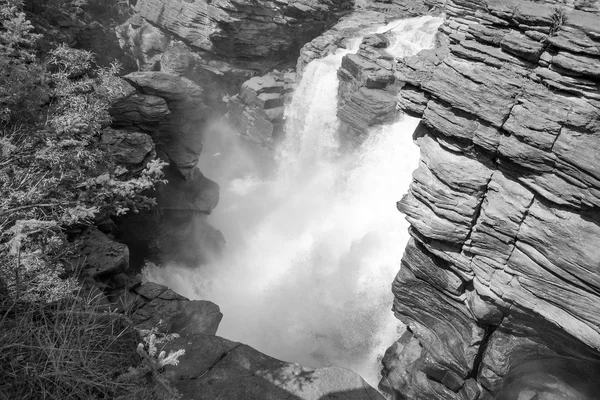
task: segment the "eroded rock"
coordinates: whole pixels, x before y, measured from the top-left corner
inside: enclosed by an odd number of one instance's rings
[[[408,216],[413,238],[406,249],[402,268],[394,284],[396,314],[412,331],[389,350],[384,363],[390,380],[381,383],[388,391],[407,394],[409,398],[469,399],[505,396],[563,396],[589,399],[593,390],[586,382],[598,380],[600,341],[597,274],[600,268],[595,244],[600,238],[598,213],[600,186],[597,171],[598,117],[600,110],[597,72],[600,16],[597,9],[554,2],[474,2],[455,0],[446,3],[447,21],[440,27],[439,48],[398,62],[395,77],[399,90],[397,107],[424,119],[416,135],[422,158],[408,193],[397,207]],[[589,368],[594,378],[565,376],[562,364],[576,370]],[[364,59],[351,74],[355,79],[371,71]]]
[[[149,281],[133,288],[120,297],[121,307],[129,312],[131,318],[137,329],[143,329],[150,330],[157,327],[160,332],[167,333],[188,334],[192,335],[197,334],[214,335],[223,316],[220,311],[218,306],[209,301],[199,300],[190,300],[176,293],[164,286]]]
[[[297,364],[280,361],[265,355],[248,346],[215,336],[197,334],[183,336],[167,344],[165,348],[167,352],[171,350],[185,349],[187,353],[179,358],[180,362],[176,367],[167,366],[165,374],[182,395],[182,399],[216,399],[220,398],[235,399],[295,399],[318,400],[333,399],[378,400],[384,398],[377,391],[369,386],[356,374],[348,370],[333,367],[314,369],[305,368]]]

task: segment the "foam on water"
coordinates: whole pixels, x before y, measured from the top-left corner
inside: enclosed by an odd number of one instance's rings
[[[227,131],[221,127],[215,127],[215,135],[207,138],[200,170],[221,185],[221,201],[208,220],[223,232],[228,244],[222,258],[193,270],[174,266],[146,271],[146,278],[168,285],[176,291],[193,299],[208,299],[218,304],[224,315],[218,334],[229,339],[246,343],[271,356],[312,366],[336,365],[355,370],[375,387],[379,379],[379,359],[399,335],[400,323],[393,317],[390,286],[398,269],[408,237],[408,225],[394,205],[408,189],[412,172],[418,165],[419,151],[411,139],[419,120],[407,116],[392,125],[375,128],[361,147],[350,154],[341,154],[337,134],[337,71],[344,55],[357,49],[359,37],[350,48],[309,63],[286,111],[285,138],[277,150],[275,170],[266,176],[253,157],[247,155],[234,139],[224,141]],[[396,56],[408,56],[433,45],[433,34],[442,20],[430,16],[391,23],[379,31],[390,31],[394,36],[390,52]]]

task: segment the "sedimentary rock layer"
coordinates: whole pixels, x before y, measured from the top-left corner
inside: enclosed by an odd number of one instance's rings
[[[395,59],[387,54],[385,34],[365,37],[358,52],[345,58],[341,70],[339,114],[345,136],[359,142],[370,126],[393,120],[398,109],[423,119],[414,136],[422,154],[410,190],[397,205],[411,223],[411,239],[392,289],[395,296],[394,312],[410,329],[387,353],[381,388],[405,399],[479,399],[536,388],[532,393],[565,392],[579,383],[599,381],[587,373],[573,380],[540,365],[571,368],[580,371],[600,360],[599,296],[600,184],[599,178],[600,114],[598,66],[600,62],[600,14],[596,3],[580,1],[570,2],[482,1],[453,0],[432,4],[447,15],[438,35],[436,48],[407,59]],[[577,398],[593,398],[596,388],[579,384]],[[526,366],[540,372],[537,380],[520,379]],[[555,386],[544,380],[550,373],[557,377]]]
[[[206,89],[205,94],[206,103],[219,108],[223,95],[236,93],[242,83],[257,74],[264,74],[278,65],[283,65],[295,59],[300,48],[335,23],[340,16],[352,9],[352,2],[337,0],[332,1],[318,0],[300,0],[291,2],[276,0],[256,1],[242,0],[210,1],[200,0],[196,1],[138,0],[135,9],[135,15],[116,30],[122,47],[134,58],[142,71],[162,71],[187,77],[200,84]]]
[[[600,361],[600,283],[599,279],[600,201],[600,104],[599,100],[600,18],[598,10],[579,1],[569,7],[560,2],[490,1],[477,2],[452,0],[445,3],[446,21],[440,29],[439,48],[400,62],[393,74],[399,86],[398,107],[423,119],[416,136],[422,156],[408,194],[397,205],[411,223],[412,236],[394,285],[396,315],[407,324],[411,332],[389,351],[386,359],[390,391],[401,393],[422,393],[410,398],[471,399],[486,398],[507,389],[507,376],[520,366],[542,358],[567,359],[576,364]],[[538,393],[574,385],[559,378],[555,389],[539,384]],[[592,388],[580,388],[580,398],[586,398]]]

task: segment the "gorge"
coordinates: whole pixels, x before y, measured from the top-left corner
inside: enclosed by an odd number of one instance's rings
[[[167,365],[159,371],[184,399],[296,399],[595,400],[600,392],[600,71],[600,1],[589,0],[128,0],[113,17],[91,11],[68,14],[53,8],[52,0],[29,0],[25,6],[40,30],[74,46],[96,51],[100,66],[120,57],[125,67],[110,109],[111,123],[98,134],[98,145],[114,154],[121,173],[139,176],[144,168],[161,159],[166,181],[153,192],[158,204],[153,211],[102,217],[74,230],[72,243],[82,243],[76,262],[109,311],[126,315],[139,331],[178,334],[163,350],[185,350],[177,365]],[[104,0],[84,2],[102,8]],[[4,283],[0,274],[0,301]]]
[[[285,110],[284,138],[275,150],[274,171],[260,171],[260,159],[255,160],[242,149],[243,143],[205,143],[199,166],[206,176],[218,182],[221,188],[219,204],[207,220],[222,231],[227,243],[215,262],[192,269],[185,267],[163,267],[147,271],[148,278],[192,299],[208,299],[218,304],[225,315],[218,332],[221,336],[248,344],[271,356],[309,366],[338,365],[357,372],[375,387],[379,380],[379,361],[386,349],[399,335],[399,326],[389,311],[392,305],[389,288],[408,238],[406,225],[392,206],[408,189],[412,172],[418,165],[418,149],[412,144],[412,134],[418,122],[415,118],[398,116],[399,122],[372,128],[367,139],[357,149],[342,149],[337,116],[338,69],[344,56],[357,50],[363,37],[377,30],[376,25],[347,40],[348,48],[309,63]],[[389,30],[391,56],[409,56],[431,46],[441,19],[422,17],[391,23],[379,30]],[[213,167],[202,158],[225,158]],[[220,137],[223,131],[213,133]]]
[[[376,137],[385,138],[385,126],[393,123],[398,109],[422,119],[414,136],[422,154],[410,189],[397,206],[408,217],[411,237],[402,258],[402,267],[393,284],[395,314],[409,329],[385,354],[381,390],[399,399],[464,399],[507,398],[566,395],[575,398],[594,398],[598,353],[594,280],[597,273],[594,239],[597,234],[594,193],[595,147],[598,142],[597,32],[593,21],[598,21],[597,5],[584,2],[487,1],[482,3],[460,1],[428,2],[413,10],[403,2],[357,4],[360,15],[343,17],[337,25],[302,48],[295,73],[303,78],[293,95],[289,91],[295,75],[277,72],[247,81],[225,107],[234,132],[266,149],[276,148],[277,138],[297,139],[289,124],[297,118],[290,110],[315,66],[328,61],[339,46],[348,47],[338,70],[339,86],[326,92],[339,94],[335,108],[320,94],[324,122],[336,129],[349,147],[368,146]],[[283,316],[285,323],[260,327],[255,346],[262,350],[297,339],[302,357],[295,359],[317,367],[326,352],[319,342],[337,349],[326,337],[315,338],[315,325],[325,325],[332,336],[349,337],[352,347],[369,340],[338,332],[352,317],[329,318],[320,313],[303,317],[290,305],[300,304],[300,310],[311,309],[339,290],[344,290],[338,310],[353,307],[353,316],[373,312],[353,305],[364,305],[364,291],[353,292],[345,279],[323,280],[338,262],[330,250],[352,232],[357,212],[332,208],[332,176],[315,176],[317,183],[295,178],[293,184],[277,175],[268,179],[238,179],[221,187],[222,206],[234,207],[233,196],[246,200],[235,223],[249,219],[259,193],[268,196],[281,184],[288,192],[278,193],[283,208],[267,207],[257,214],[277,216],[260,231],[260,217],[248,223],[256,228],[244,251],[237,255],[244,263],[255,259],[257,267],[240,276],[240,284],[227,288],[240,261],[232,259],[218,269],[212,289],[229,293],[216,302],[224,306],[238,295],[261,311]],[[396,17],[422,13],[429,8],[433,15],[445,14],[433,49],[403,58],[389,57],[390,27],[358,33],[364,26],[382,26]],[[192,275],[208,276],[180,268],[177,274],[155,271],[156,277],[195,299],[199,293],[189,289]],[[301,154],[288,149],[285,158],[290,167],[306,171],[299,154],[313,167],[323,148],[313,147]],[[243,331],[252,332],[258,315],[233,306],[232,319],[222,327],[244,320]],[[228,224],[217,206],[209,220],[226,233]],[[350,361],[335,361],[359,371],[373,383],[375,373]],[[507,379],[525,365],[545,365],[517,379]],[[350,252],[354,264],[346,264],[346,273],[361,271],[359,254]],[[388,190],[401,174],[384,168],[376,175],[389,177]],[[289,343],[276,351],[281,358],[295,357]],[[360,48],[350,50],[350,36],[364,37]],[[378,332],[389,338],[396,330],[393,322]],[[374,187],[362,187],[362,197],[376,188],[379,177],[371,176]],[[288,264],[297,265],[293,281],[284,272]],[[234,229],[223,235],[234,243],[239,232]],[[582,371],[573,381],[566,369]],[[405,239],[396,238],[395,251],[404,246]],[[296,228],[296,241],[283,240]],[[386,253],[378,250],[370,268]],[[299,319],[306,333],[293,330]],[[304,281],[317,296],[310,300]],[[365,244],[364,252],[375,251],[372,242]],[[312,84],[310,90],[325,89],[325,84]],[[321,290],[316,281],[321,280],[330,290]],[[361,237],[370,229],[366,226],[354,239]],[[317,132],[311,131],[305,139],[314,139]],[[357,207],[382,208],[371,203]],[[309,252],[315,240],[322,244]],[[352,196],[342,198],[349,207]],[[323,195],[310,196],[317,188]],[[352,171],[352,162],[342,170]]]

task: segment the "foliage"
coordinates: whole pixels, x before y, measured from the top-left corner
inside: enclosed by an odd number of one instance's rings
[[[88,399],[113,398],[123,393],[138,390],[136,386],[115,380],[130,366],[139,362],[134,352],[136,336],[131,324],[126,318],[119,314],[102,312],[93,297],[86,300],[75,300],[52,303],[17,302],[0,304],[0,399]]]
[[[142,359],[142,363],[136,368],[130,368],[128,372],[121,375],[117,380],[123,382],[138,382],[143,379],[151,383],[146,391],[138,393],[144,400],[158,395],[160,399],[176,400],[181,397],[177,390],[171,387],[167,379],[161,376],[160,372],[165,366],[170,365],[176,366],[179,362],[178,358],[185,354],[185,350],[170,351],[168,355],[163,351],[158,351],[157,345],[162,345],[180,336],[177,334],[164,334],[160,332],[157,328],[141,332],[143,343],[138,343],[137,352]]]
[[[174,400],[179,398],[178,393],[160,373],[165,365],[177,365],[179,356],[184,354],[184,349],[168,354],[158,351],[157,346],[176,338],[177,334],[163,335],[155,329],[141,333],[144,341],[136,347],[138,336],[131,321],[124,315],[106,311],[97,295],[84,296],[80,295],[73,299],[49,303],[0,300],[0,400],[11,399],[53,399],[76,400],[80,399],[159,400]]]
[[[36,43],[40,38],[22,11],[23,0],[0,0],[0,399],[174,399],[176,394],[159,372],[166,365],[175,365],[182,351],[167,355],[156,351],[160,340],[152,332],[136,351],[139,340],[131,322],[124,315],[107,312],[95,298],[84,298],[79,287],[80,266],[73,264],[77,257],[78,243],[69,233],[100,219],[152,207],[155,201],[146,194],[163,181],[163,162],[154,160],[129,170],[116,162],[109,147],[102,143],[103,130],[110,125],[109,106],[124,95],[122,80],[117,77],[120,67],[117,63],[104,68],[96,67],[93,54],[61,45],[49,52],[43,60],[35,52]],[[87,6],[87,1],[69,0],[64,4],[58,2],[56,7]]]
[[[550,31],[548,37],[555,36],[556,34],[566,22],[566,9],[559,6],[553,7],[552,18],[552,26],[550,27]]]
[[[39,106],[40,102],[45,101],[45,82],[41,78],[41,66],[37,63],[34,48],[36,42],[41,35],[33,33],[33,27],[22,11],[22,0],[6,0],[6,2],[0,5],[0,18],[2,25],[0,32],[0,122],[4,123],[17,122],[34,118],[34,112]]]
[[[58,260],[67,256],[70,247],[55,221],[19,220],[9,229],[8,234],[12,238],[7,242],[8,252],[1,260],[6,263],[2,269],[5,294],[22,301],[36,301],[53,302],[59,300],[76,291],[77,283],[73,277],[63,278],[64,270]],[[11,258],[14,262],[11,269],[10,262]],[[7,272],[13,273],[7,276]]]
[[[114,64],[106,68],[95,68],[93,54],[62,45],[52,50],[44,62],[38,59],[32,49],[39,36],[32,33],[32,27],[21,10],[22,0],[10,0],[0,4],[1,31],[0,36],[0,119],[0,285],[9,296],[26,295],[28,299],[38,298],[53,301],[61,290],[66,298],[71,295],[71,281],[58,282],[74,269],[68,261],[73,249],[64,230],[82,224],[87,224],[107,216],[135,212],[152,207],[155,200],[144,194],[162,182],[162,162],[154,160],[136,172],[131,172],[116,163],[109,149],[101,145],[102,130],[110,124],[109,105],[123,95],[123,83],[117,76],[120,65]],[[48,290],[51,282],[56,290]]]

